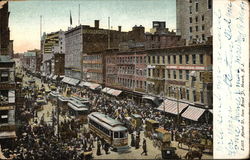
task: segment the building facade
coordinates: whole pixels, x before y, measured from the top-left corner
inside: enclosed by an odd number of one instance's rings
[[[177,25],[176,23],[177,29],[177,34],[182,36],[182,38],[186,40],[188,44],[189,43],[202,43],[210,39],[212,35],[212,0],[176,0],[176,11]]]
[[[0,143],[2,147],[3,148],[7,147],[11,147],[11,142],[14,142],[14,138],[16,137],[16,134],[15,129],[16,131],[15,122],[15,92],[16,88],[15,81],[15,64],[14,60],[11,60],[9,56],[4,56],[0,55]]]
[[[176,99],[182,100],[193,105],[203,107],[212,108],[212,45],[196,45],[194,46],[185,46],[154,50],[149,51],[148,58],[148,77],[147,81],[148,87],[148,92],[155,95],[168,97],[172,97]]]

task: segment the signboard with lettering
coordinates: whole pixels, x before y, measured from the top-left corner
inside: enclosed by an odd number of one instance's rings
[[[194,65],[196,66],[184,65],[168,65],[167,64],[166,69],[176,69],[191,70],[206,70],[206,67],[204,66],[200,66]]]

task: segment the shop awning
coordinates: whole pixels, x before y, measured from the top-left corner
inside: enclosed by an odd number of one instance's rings
[[[46,77],[46,74],[44,73],[41,74],[42,77]]]
[[[85,86],[85,83],[87,82],[82,81],[77,85],[81,87]]]
[[[5,132],[0,132],[0,139],[13,138],[17,137],[16,136],[16,135],[15,131],[3,131]]]
[[[65,76],[62,80],[62,82],[75,86],[79,83],[80,80],[72,78],[66,77]]]
[[[147,95],[143,95],[142,99],[146,99],[152,101],[153,102],[157,105],[159,105],[158,98],[153,96]]]
[[[114,96],[118,96],[123,92],[120,90],[114,90],[113,92],[112,90],[112,95]]]
[[[209,109],[209,113],[210,111],[213,115],[213,109]]]
[[[95,90],[98,88],[102,87],[101,86],[100,84],[92,83],[91,84],[89,87],[90,89]]]
[[[104,93],[108,93],[108,91],[112,88],[104,87],[106,88],[102,89],[103,94]]]
[[[195,107],[191,106],[189,106],[186,110],[181,116],[188,119],[195,121],[199,121],[198,120],[202,115],[205,111],[205,109]]]
[[[55,80],[57,79],[57,75],[54,75],[52,79]]]
[[[177,103],[176,101],[165,99],[167,100],[164,100],[160,106],[160,107],[157,108],[158,110],[167,112],[173,114],[177,115],[178,114]],[[188,108],[188,104],[182,103],[183,102],[178,102],[179,110],[179,115],[187,106]]]
[[[63,83],[66,83],[71,80],[70,79],[69,77],[64,77],[62,80]]]
[[[50,74],[48,78],[51,79],[53,79],[51,78],[55,75],[52,74],[51,75]]]

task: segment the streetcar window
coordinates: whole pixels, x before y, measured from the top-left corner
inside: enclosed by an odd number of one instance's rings
[[[125,137],[125,133],[124,132],[120,132],[120,138],[124,138]]]
[[[118,132],[114,132],[114,138],[118,138]]]

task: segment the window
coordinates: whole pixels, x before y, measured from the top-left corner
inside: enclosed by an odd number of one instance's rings
[[[150,78],[151,74],[151,69],[148,69],[148,75]]]
[[[198,26],[196,26],[196,31],[198,31]]]
[[[148,63],[151,63],[151,58],[152,57],[148,56]]]
[[[189,55],[185,55],[186,63],[187,64],[189,64]]]
[[[202,21],[204,21],[204,15],[202,15]]]
[[[162,63],[165,64],[165,56],[162,56]]]
[[[203,56],[204,55],[200,54],[200,64],[203,64],[204,60],[203,62]]]
[[[205,29],[205,26],[203,24],[202,26],[202,31],[206,30]]]
[[[212,0],[208,0],[208,9],[211,9],[212,7]]]
[[[179,70],[179,79],[182,79],[182,70]]]
[[[202,34],[202,40],[205,40],[205,34]]]
[[[170,79],[171,77],[170,70],[167,70],[168,74],[168,78]]]
[[[155,78],[155,68],[153,68],[153,75]]]
[[[9,73],[7,71],[3,71],[1,72],[0,73],[0,82],[5,82],[9,80]]]
[[[141,56],[140,58],[140,64],[141,62],[141,65],[143,60]]]
[[[197,92],[193,91],[193,99],[195,103],[197,101],[196,97],[196,93]]]
[[[8,123],[8,110],[1,110],[0,113],[0,124],[7,123]]]
[[[192,22],[192,17],[189,18],[190,22],[191,24]]]
[[[157,62],[159,65],[160,61],[160,56],[157,56]]]
[[[162,69],[162,78],[165,78],[165,71],[166,70]]]
[[[192,6],[189,6],[189,9],[191,15],[192,13]]]
[[[192,27],[188,28],[190,29],[190,33],[192,33]]]
[[[186,89],[186,93],[187,99],[188,101],[190,97],[189,96],[189,89]]]
[[[196,2],[195,7],[196,12],[198,12],[198,2],[197,4]]]
[[[176,71],[173,71],[174,79],[176,79]]]
[[[186,80],[189,80],[189,71],[188,70],[184,71],[186,72]]]
[[[182,55],[179,55],[179,63],[182,64]]]
[[[151,63],[155,63],[155,56],[153,56],[153,62]]]
[[[196,39],[200,38],[198,37],[200,36],[196,35]]]
[[[168,56],[168,64],[172,63],[170,61],[170,56]]]
[[[120,138],[124,138],[125,136],[125,132],[120,132]]]
[[[192,58],[193,64],[196,64],[196,55],[194,55],[196,54],[192,55]]]
[[[192,36],[190,36],[190,40],[192,40]]]
[[[114,138],[119,138],[118,133],[119,132],[114,132]]]
[[[192,3],[192,0],[189,0],[190,3]]]
[[[159,69],[156,69],[156,76],[159,77],[160,77],[160,73]]]
[[[203,92],[200,92],[201,103],[204,103],[204,96]]]
[[[176,55],[173,55],[173,63],[176,64]]]
[[[196,16],[195,19],[196,22],[198,22],[198,16]]]

